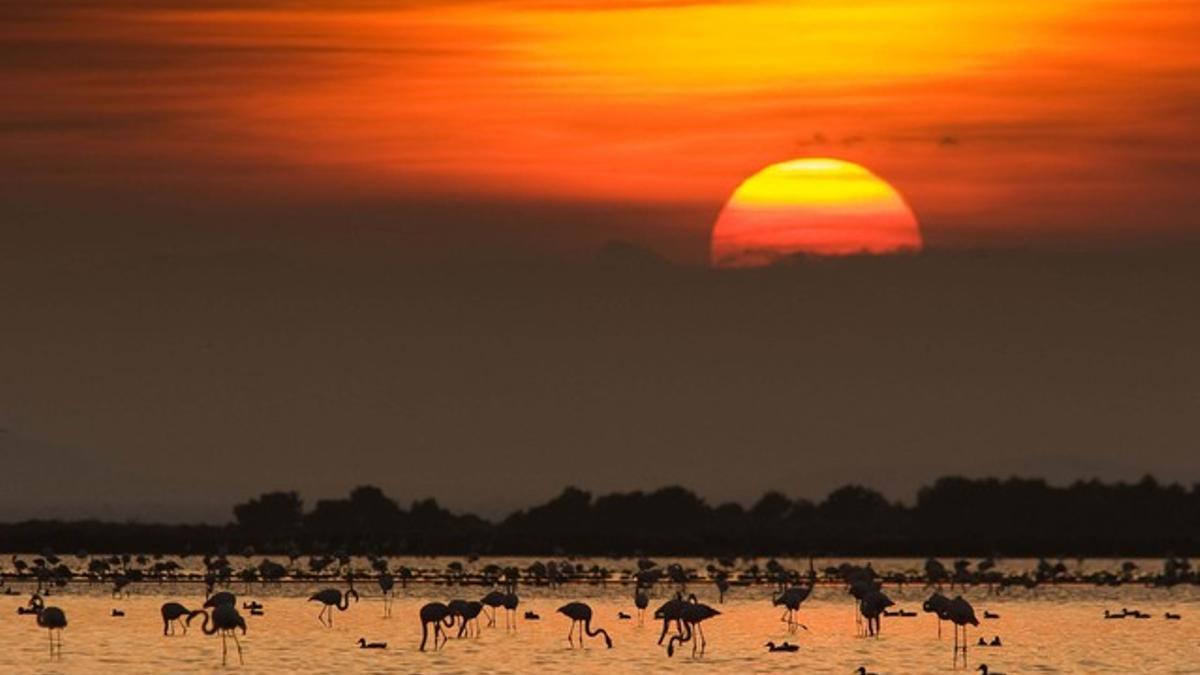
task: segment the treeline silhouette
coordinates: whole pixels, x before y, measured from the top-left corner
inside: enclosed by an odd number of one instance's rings
[[[374,486],[356,487],[347,498],[320,500],[308,511],[297,492],[270,492],[233,507],[234,523],[179,526],[132,523],[33,521],[0,525],[0,549],[11,552],[60,551],[175,553],[254,552],[269,554],[332,552],[426,555],[843,555],[888,556],[983,555],[1132,556],[1197,555],[1200,551],[1200,486],[1162,485],[1150,476],[1134,484],[1081,481],[1062,488],[1037,479],[970,479],[947,476],[920,490],[913,505],[889,501],[876,491],[854,484],[837,489],[818,503],[769,491],[748,509],[734,502],[713,506],[682,487],[596,496],[572,487],[546,503],[514,513],[499,522],[449,512],[431,499],[413,502],[406,509]]]

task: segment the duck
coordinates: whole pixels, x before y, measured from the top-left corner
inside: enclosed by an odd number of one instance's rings
[[[988,644],[983,637],[980,637],[975,645],[979,647],[984,647],[988,646]]]
[[[991,671],[987,665],[988,664],[980,664],[977,669],[983,675],[1004,675],[1006,674],[996,671]]]
[[[526,611],[524,614],[524,619],[526,620],[535,621],[540,619],[539,615],[532,611]]]
[[[622,611],[618,611],[618,619],[621,620],[628,620],[632,618],[631,615],[628,614]]]
[[[243,602],[243,609],[252,610],[263,610],[263,605],[255,600],[250,602]]]
[[[983,615],[985,619],[999,619],[1001,615],[985,610]]]
[[[368,643],[365,638],[359,637],[358,644],[361,649],[387,649],[387,643],[383,642],[372,642]]]
[[[111,614],[112,617],[125,617],[125,612],[121,610],[117,609],[112,609]]]
[[[260,617],[264,615],[264,611],[261,606],[257,608],[250,608],[249,612],[251,616],[258,616]]]
[[[997,634],[989,644],[990,647],[999,647],[1003,646],[1000,638]]]
[[[1181,615],[1169,612],[1165,612],[1165,618],[1168,620],[1181,620]]]
[[[873,672],[867,671],[864,666],[859,666],[855,672],[856,675],[879,675]]]
[[[768,641],[765,645],[767,647],[769,652],[795,652],[799,650],[799,646],[791,644],[785,641],[781,644],[777,645],[772,641]]]
[[[1104,613],[1104,619],[1124,619],[1127,615],[1124,613],[1113,613],[1106,609]]]

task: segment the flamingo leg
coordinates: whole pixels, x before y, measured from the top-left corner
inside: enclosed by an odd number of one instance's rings
[[[575,623],[576,623],[573,619],[572,621],[568,636],[568,642],[572,649],[574,647],[574,637]]]
[[[232,633],[232,636],[235,642],[238,654],[240,664],[244,665],[243,654],[242,649],[239,638],[237,637],[236,633]]]
[[[222,647],[222,665],[225,666],[227,662],[227,649],[226,636],[223,630],[221,633]]]

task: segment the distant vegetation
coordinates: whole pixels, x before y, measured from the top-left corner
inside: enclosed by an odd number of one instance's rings
[[[308,511],[297,492],[268,493],[233,507],[235,522],[225,525],[174,526],[131,523],[33,521],[0,525],[0,550],[15,552],[57,551],[197,553],[253,551],[270,554],[329,552],[392,554],[669,555],[850,555],[881,556],[976,555],[1130,556],[1197,555],[1200,551],[1200,486],[1162,485],[1149,476],[1136,484],[1083,482],[1060,488],[1032,479],[976,480],[950,477],[920,490],[914,505],[890,502],[874,490],[851,485],[836,490],[818,504],[771,491],[749,508],[731,503],[712,506],[684,487],[596,496],[571,487],[547,503],[514,513],[498,523],[448,512],[433,500],[415,501],[406,509],[373,486],[358,487],[346,499],[320,500]]]

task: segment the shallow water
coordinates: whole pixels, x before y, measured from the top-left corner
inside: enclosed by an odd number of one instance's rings
[[[250,630],[241,638],[246,663],[240,667],[231,641],[229,669],[255,673],[318,672],[528,673],[539,669],[548,672],[679,672],[700,669],[713,672],[778,672],[786,668],[808,672],[849,673],[861,665],[881,674],[951,672],[951,628],[946,623],[939,641],[937,620],[925,613],[913,618],[885,617],[881,638],[857,638],[853,602],[840,586],[821,586],[803,606],[799,618],[809,629],[790,636],[780,618],[781,610],[770,605],[770,586],[735,587],[720,605],[710,583],[689,588],[723,613],[704,624],[708,645],[704,658],[693,658],[688,644],[672,659],[656,643],[661,627],[650,619],[638,626],[630,586],[575,584],[556,589],[521,587],[519,616],[531,609],[541,615],[541,621],[519,619],[516,631],[506,631],[502,611],[496,628],[484,627],[480,638],[452,639],[441,651],[418,652],[421,631],[416,611],[426,601],[481,597],[487,588],[421,584],[398,590],[391,619],[384,619],[382,601],[372,584],[359,583],[362,601],[335,615],[332,630],[315,620],[320,605],[304,600],[312,591],[335,583],[252,584],[231,584],[241,601],[259,600],[265,607],[264,617],[245,616]],[[992,595],[982,586],[965,592],[981,618],[985,609],[1001,615],[969,630],[969,641],[1001,635],[1003,648],[968,648],[971,673],[981,662],[1004,673],[1189,673],[1200,672],[1200,589],[1188,585],[1163,590],[1134,585],[1115,588],[1064,584]],[[203,603],[203,586],[195,583],[136,583],[129,598],[112,599],[108,584],[76,583],[47,599],[68,613],[62,657],[50,661],[46,631],[37,628],[33,617],[15,614],[28,596],[0,596],[0,672],[70,673],[205,672],[221,668],[221,638],[201,635],[198,620],[186,636],[163,637],[159,606],[169,599],[194,607]],[[567,647],[568,620],[553,611],[566,600],[590,602],[595,611],[594,625],[609,629],[615,646],[606,650],[600,638],[590,639],[583,650]],[[928,592],[918,586],[888,587],[884,589],[902,608],[918,611]],[[1103,609],[1137,608],[1153,615],[1152,619],[1103,620]],[[766,653],[765,641],[800,643],[798,653]],[[357,638],[388,642],[387,651],[359,650]],[[663,584],[652,601],[651,610],[671,593]],[[1164,620],[1166,610],[1184,615],[1181,621]],[[634,620],[617,621],[618,610],[633,614]],[[122,619],[109,616],[115,607],[127,613]],[[28,585],[11,584],[24,593]]]

